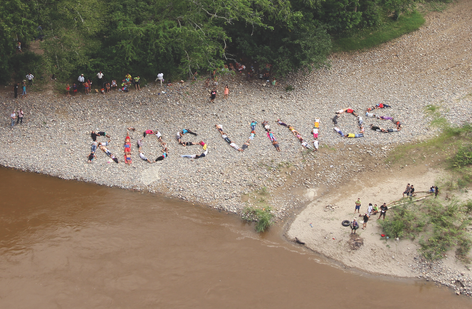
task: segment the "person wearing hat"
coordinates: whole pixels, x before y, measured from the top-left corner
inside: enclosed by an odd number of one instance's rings
[[[84,74],[81,74],[78,78],[79,86],[82,87],[84,82],[85,82],[85,79]]]

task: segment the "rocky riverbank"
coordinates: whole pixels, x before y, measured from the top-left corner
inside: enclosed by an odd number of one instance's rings
[[[466,1],[459,1],[450,11],[429,14],[424,28],[367,52],[332,55],[331,67],[310,73],[289,76],[276,86],[267,86],[259,79],[248,82],[240,75],[221,75],[216,103],[209,103],[209,93],[202,80],[162,88],[152,83],[138,92],[80,95],[71,98],[46,92],[30,92],[27,98],[14,100],[11,91],[2,92],[0,110],[5,120],[0,130],[4,146],[0,151],[0,165],[103,185],[160,193],[231,212],[238,213],[248,204],[257,202],[251,196],[262,189],[268,192],[268,201],[279,218],[292,213],[292,209],[303,206],[315,196],[316,189],[329,191],[364,171],[372,169],[382,171],[385,167],[383,159],[395,145],[424,139],[436,133],[424,108],[435,105],[452,124],[469,123],[472,104],[471,52],[472,48],[470,19],[472,6]],[[364,118],[366,128],[365,137],[353,139],[342,138],[333,131],[332,117],[337,110],[350,107],[362,114],[366,108],[382,102],[392,106],[379,114],[392,116],[402,122],[403,128],[400,132],[380,133],[369,130],[368,125],[375,124],[388,128],[393,126],[392,122]],[[146,129],[159,129],[169,148],[169,158],[151,165],[139,159],[135,143]],[[86,163],[91,143],[91,130],[106,131],[111,137],[110,149],[121,162],[115,165],[99,150],[93,164]],[[295,127],[308,141],[313,141],[310,133],[315,117],[320,119],[320,150],[314,153],[307,152],[287,129],[274,123],[278,118]],[[209,151],[207,157],[196,160],[180,158],[181,154],[200,154],[202,150],[200,146],[181,147],[175,140],[175,133],[185,128],[198,132],[198,137],[185,135],[184,141],[206,141]],[[215,128],[215,124],[221,124],[230,138],[240,146],[248,139],[252,120],[258,121],[255,138],[247,151],[237,152],[226,143]],[[133,162],[131,166],[123,164],[123,145],[127,127],[135,127],[137,131],[132,132]],[[143,152],[153,160],[161,154],[161,147],[154,135],[145,139]],[[269,121],[283,151],[276,152],[261,127],[263,120]],[[342,115],[337,124],[345,132],[358,132],[357,121],[352,115]],[[25,112],[24,124],[10,128],[8,115],[21,107]],[[223,90],[226,83],[230,89],[229,99],[223,100]],[[293,86],[293,91],[284,91],[288,85]]]

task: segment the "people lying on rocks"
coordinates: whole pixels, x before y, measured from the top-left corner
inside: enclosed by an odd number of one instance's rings
[[[223,133],[223,129],[222,125],[220,125],[216,124],[215,126],[220,133],[221,135]]]
[[[295,136],[302,144],[303,140],[303,139],[301,135],[297,133]]]
[[[118,159],[104,146],[99,144],[99,148],[108,156],[116,163],[118,163]]]
[[[358,114],[353,110],[354,109],[348,108],[346,109],[346,113],[350,113],[357,117],[358,117]]]
[[[339,115],[335,115],[332,119],[334,125],[337,125],[339,117]]]
[[[202,147],[204,151],[207,150],[207,144],[205,142],[201,141],[199,143]]]
[[[168,150],[166,146],[163,150],[163,154],[161,156],[157,157],[155,161],[158,162],[156,161],[161,161],[165,159],[166,157],[167,159],[168,154]]]
[[[256,125],[257,125],[257,121],[252,121],[250,125],[251,127],[251,131],[255,131]]]
[[[349,134],[345,134],[344,137],[347,138],[358,138],[363,137],[365,136],[361,133],[357,134],[351,133],[347,133]]]
[[[276,141],[275,137],[272,132],[268,131],[270,132],[267,132],[267,136],[271,141],[272,142]]]
[[[226,133],[223,132],[221,135],[221,136],[227,143],[231,144],[232,142],[228,137],[226,134]]]
[[[246,141],[241,148],[242,150],[243,151],[244,151],[249,147],[250,143],[250,139]]]
[[[343,109],[342,109],[335,112],[335,113],[339,115],[340,114],[342,114],[347,111],[347,108]]]
[[[389,133],[396,132],[400,131],[396,128],[390,128],[392,129],[387,129],[388,134]]]
[[[98,142],[96,141],[94,141],[91,146],[91,152],[94,153],[95,153],[96,150],[98,146]]]
[[[199,142],[182,142],[182,145],[185,146],[199,145]]]
[[[124,156],[124,160],[125,164],[131,165],[132,163],[131,153],[129,152],[127,153],[125,153]]]
[[[88,163],[92,163],[92,162],[95,157],[95,153],[93,152],[91,152],[88,157]]]
[[[376,104],[375,107],[377,109],[387,108],[391,108],[391,106],[383,103],[378,103],[380,104]]]
[[[255,131],[251,131],[251,133],[249,139],[252,140],[254,139],[255,135]]]
[[[313,137],[314,139],[318,139],[319,130],[317,128],[313,128],[312,133],[313,133]]]
[[[162,134],[157,130],[155,130],[154,133],[158,140],[158,141],[162,143]]]
[[[181,132],[177,132],[176,137],[177,142],[182,145],[185,146],[185,142],[184,144],[181,140],[182,134]]]
[[[344,135],[342,131],[337,127],[332,128],[335,130],[333,131],[335,131],[339,134],[340,134],[341,137],[345,136]]]
[[[280,120],[279,118],[276,122],[280,125],[287,127],[288,127],[288,125]]]
[[[146,137],[148,135],[154,134],[156,133],[152,130],[149,129],[143,132],[143,137]]]
[[[108,141],[103,141],[98,143],[100,147],[101,146],[109,146],[110,140]]]
[[[313,144],[315,152],[316,151],[319,149],[319,144],[318,140],[314,140]]]
[[[281,151],[279,145],[279,144],[276,140],[272,142],[272,143],[278,152],[280,152]]]
[[[99,131],[100,132],[91,131],[91,137],[93,141],[96,141],[97,137],[100,136],[107,136],[105,137],[110,138],[110,136],[105,133],[107,132]]]
[[[358,123],[359,127],[363,126],[363,118],[360,116],[358,116]]]
[[[396,126],[397,130],[401,130],[401,122],[400,121],[396,121],[392,120]]]
[[[371,112],[371,108],[368,108],[365,114],[366,116],[367,117],[372,118],[376,118],[376,115],[375,114]]]
[[[138,138],[137,144],[138,150],[140,153],[143,145],[143,138],[139,139]]]
[[[208,150],[206,150],[206,151],[199,155],[194,155],[196,154],[190,155],[181,155],[182,158],[184,158],[197,159],[202,158],[206,156],[208,152]]]
[[[233,142],[229,144],[231,145],[230,146],[238,151],[242,152],[244,150],[242,149],[238,146],[238,145]]]
[[[386,120],[392,120],[393,122],[393,117],[387,116],[377,116],[377,119]]]
[[[127,135],[125,139],[124,148],[124,152],[127,153],[131,153],[131,139],[129,135],[129,133],[127,133]]]
[[[379,132],[387,133],[389,132],[385,129],[379,127],[375,125],[371,124],[370,126],[372,131],[373,130]]]
[[[187,134],[187,133],[191,134],[195,136],[197,136],[197,133],[193,132],[188,129],[183,129],[181,133],[183,134],[181,135]]]
[[[307,142],[303,141],[301,143],[302,147],[306,148],[307,149],[313,149],[311,147]]]
[[[144,161],[149,162],[147,163],[152,163],[145,155],[144,153],[140,151],[139,154],[140,158]]]
[[[319,127],[320,119],[315,119],[314,126],[314,127],[318,129]]]
[[[201,154],[196,156],[195,159],[197,159],[205,157],[208,153],[208,149]]]
[[[262,124],[265,130],[268,131],[270,130],[270,127],[268,121],[263,121],[263,123]]]

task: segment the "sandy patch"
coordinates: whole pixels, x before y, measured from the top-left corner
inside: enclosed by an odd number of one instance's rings
[[[410,268],[415,262],[414,258],[418,256],[419,245],[409,240],[386,239],[381,237],[381,229],[377,222],[379,216],[372,216],[369,221],[365,230],[360,229],[356,232],[362,239],[363,243],[358,249],[354,249],[356,240],[352,239],[350,228],[341,226],[342,220],[352,220],[355,216],[362,226],[363,219],[354,214],[355,202],[359,197],[362,201],[361,214],[366,213],[368,202],[379,205],[400,199],[407,183],[413,184],[417,191],[425,191],[439,179],[444,176],[437,170],[417,166],[411,168],[407,167],[397,171],[386,169],[383,174],[365,173],[351,180],[335,190],[331,190],[322,196],[316,197],[296,218],[291,225],[286,236],[291,239],[297,238],[301,241],[306,243],[307,247],[328,257],[338,261],[349,267],[359,268],[374,273],[407,277],[414,277],[419,275]],[[446,265],[458,270],[471,274],[467,269],[453,257],[445,260]],[[314,191],[308,190],[307,195]],[[444,198],[441,194],[438,198]],[[391,214],[387,211],[387,217]]]

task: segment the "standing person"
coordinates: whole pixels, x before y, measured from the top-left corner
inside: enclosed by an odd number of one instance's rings
[[[81,74],[78,78],[79,85],[77,86],[82,87],[84,82],[85,82],[85,79],[84,74]]]
[[[89,92],[89,86],[88,82],[84,81],[86,82],[83,83],[84,89],[85,94],[88,94]]]
[[[19,41],[18,40],[17,48],[20,53],[22,52],[21,42]]]
[[[24,116],[24,113],[21,108],[20,108],[18,112],[17,124],[22,124]]]
[[[439,191],[438,187],[437,186],[433,187],[435,188],[435,198],[437,198]]]
[[[15,126],[16,114],[14,110],[10,116],[11,120],[11,128],[13,129],[14,124]]]
[[[89,93],[92,89],[92,80],[88,79],[87,82],[89,85]]]
[[[356,234],[356,231],[359,227],[358,223],[354,217],[353,220],[350,225],[351,229],[351,234]]]
[[[224,91],[224,99],[228,99],[229,93],[229,89],[228,85],[226,85]]]
[[[158,73],[157,76],[156,81],[158,80],[160,81],[160,85],[162,88],[162,84],[164,80],[164,76],[163,78],[164,74],[162,73]]]
[[[405,195],[405,193],[408,197],[410,193],[410,184],[408,183],[404,192],[403,193],[403,198]]]
[[[22,98],[26,97],[27,96],[26,89],[26,83],[24,80],[22,88]]]
[[[68,84],[67,83],[66,88],[67,97],[70,97],[70,85]]]
[[[103,85],[103,81],[104,73],[103,75],[102,71],[99,71],[97,74],[98,84],[100,88],[100,85]]]
[[[367,225],[367,223],[369,219],[369,217],[370,217],[368,213],[365,213],[363,219],[364,220],[363,223],[363,228],[361,229],[365,229]]]
[[[210,91],[210,102],[213,103],[216,97],[217,93],[216,87],[215,89],[214,87],[212,91]]]
[[[33,83],[34,75],[30,73],[26,75],[27,80],[28,78],[29,84],[31,87]]]
[[[415,189],[413,185],[411,185],[409,193],[410,199],[414,196]]]
[[[372,212],[373,208],[372,203],[369,203],[369,205],[367,211],[368,215],[370,216]]]
[[[139,75],[135,77],[134,78],[135,89],[137,90],[140,90],[140,86],[139,84],[140,80],[140,76]]]
[[[74,95],[75,94],[76,94],[78,90],[77,84],[75,83],[73,83],[72,87]]]
[[[385,220],[386,210],[387,212],[388,208],[385,202],[382,206],[381,204],[380,211],[380,215],[378,219],[380,219],[383,215],[383,220]]]
[[[15,83],[14,88],[14,98],[16,99],[18,96],[19,83]]]
[[[356,209],[359,214],[360,212],[361,202],[359,197],[358,199],[355,203],[355,209],[354,214],[356,211]]]

